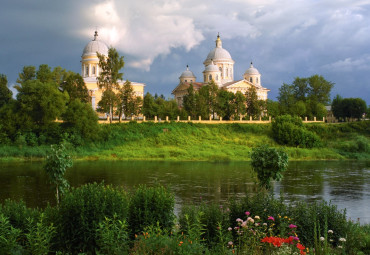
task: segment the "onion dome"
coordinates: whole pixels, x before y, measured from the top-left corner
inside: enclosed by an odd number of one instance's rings
[[[108,54],[108,46],[103,42],[99,40],[98,39],[98,32],[96,31],[95,30],[94,39],[87,44],[84,49],[82,57],[89,56],[96,56],[96,52],[100,52],[99,53],[107,56]]]
[[[225,61],[229,60],[233,61],[229,52],[223,48],[222,47],[222,42],[219,35],[218,34],[216,41],[216,47],[212,50],[209,53],[205,61],[203,62],[206,63],[210,61],[210,60],[217,61]]]
[[[260,75],[259,71],[255,68],[253,67],[253,63],[251,62],[250,68],[245,71],[244,75]]]
[[[192,71],[190,71],[188,65],[187,66],[187,67],[185,71],[183,72],[182,73],[180,77],[179,76],[180,80],[182,78],[194,78],[194,79],[196,78]]]

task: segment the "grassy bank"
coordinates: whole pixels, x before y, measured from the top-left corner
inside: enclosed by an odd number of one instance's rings
[[[101,125],[98,138],[93,141],[87,142],[72,136],[68,139],[73,156],[77,159],[86,160],[159,160],[196,161],[246,161],[250,159],[249,155],[253,147],[263,144],[276,147],[282,147],[272,139],[270,124],[219,124],[213,125],[185,123],[126,123],[124,124],[105,124]],[[320,137],[322,146],[310,149],[295,147],[284,147],[291,160],[309,160],[370,159],[370,121],[353,123],[333,124],[306,124],[307,129],[316,133]],[[0,160],[40,160],[48,153],[49,145],[32,146],[15,144],[13,145],[0,145]]]

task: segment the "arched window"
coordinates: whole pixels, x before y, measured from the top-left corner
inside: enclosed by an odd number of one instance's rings
[[[92,68],[92,74],[95,75],[96,71],[96,69],[94,65]]]
[[[256,83],[258,84],[258,76],[256,79]]]
[[[230,69],[226,68],[226,72],[225,73],[226,77],[228,77],[228,74],[229,70]]]
[[[206,83],[206,75],[204,75],[204,80]]]
[[[212,79],[212,75],[210,73],[209,77],[209,81],[213,80]]]
[[[85,71],[85,76],[89,76],[89,66],[86,66]]]
[[[250,78],[250,82],[253,83],[253,80],[251,76]]]

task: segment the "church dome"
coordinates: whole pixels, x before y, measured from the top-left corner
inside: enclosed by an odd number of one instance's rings
[[[219,67],[218,69],[217,65],[214,64],[212,59],[211,58],[211,63],[208,65],[206,67],[204,72],[219,72]]]
[[[95,31],[94,38],[93,40],[88,43],[85,47],[83,51],[82,57],[87,56],[96,55],[96,52],[100,52],[99,53],[107,56],[108,54],[108,46],[103,42],[97,39],[98,35],[97,31]]]
[[[259,71],[255,68],[253,67],[253,63],[251,62],[250,68],[245,71],[244,75],[260,75]]]
[[[180,77],[178,78],[196,78],[192,71],[189,70],[188,65],[187,64],[187,69],[183,72],[182,73]]]
[[[205,63],[211,60],[215,61],[226,60],[232,60],[230,53],[222,47],[222,42],[219,35],[217,37],[216,43],[216,47],[212,50],[211,50],[207,56],[206,60],[204,61]]]

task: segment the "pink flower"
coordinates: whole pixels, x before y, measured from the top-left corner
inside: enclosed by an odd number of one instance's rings
[[[246,210],[245,215],[249,216],[251,214],[249,213],[251,212],[247,211]]]
[[[274,221],[274,217],[270,216],[269,215],[268,220],[270,220]]]
[[[289,228],[294,229],[292,228],[297,228],[297,226],[293,224],[291,224],[290,223]]]
[[[294,240],[299,241],[299,238],[295,236],[290,236],[290,238],[292,238]]]

